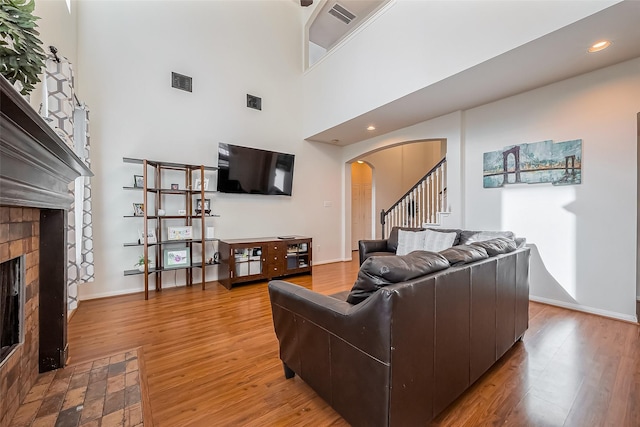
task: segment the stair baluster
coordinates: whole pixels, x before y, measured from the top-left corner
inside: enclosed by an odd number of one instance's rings
[[[385,239],[393,226],[399,226],[420,227],[426,223],[434,224],[439,220],[438,213],[447,211],[448,207],[446,196],[446,158],[444,158],[435,166],[419,181],[396,202],[392,207],[387,210],[382,210],[380,218],[382,226],[382,235]]]

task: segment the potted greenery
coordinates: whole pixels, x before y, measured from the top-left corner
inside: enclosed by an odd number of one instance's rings
[[[144,272],[145,270],[145,259],[144,255],[140,255],[138,261],[133,267],[137,267],[139,271]],[[151,259],[148,263],[149,270],[155,268],[155,262]]]
[[[0,5],[0,73],[10,82],[15,85],[19,81],[21,86],[20,93],[26,96],[34,89],[36,83],[40,81],[39,75],[44,67],[45,54],[41,46],[42,42],[38,38],[39,34],[35,20],[40,19],[32,14],[35,6],[35,0],[1,0]]]

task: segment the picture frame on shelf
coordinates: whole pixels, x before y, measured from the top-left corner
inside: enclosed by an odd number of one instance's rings
[[[156,229],[150,229],[148,230],[147,235],[147,243],[149,244],[153,244],[157,243],[157,238],[155,230]],[[138,233],[138,243],[140,244],[144,244],[144,230],[139,228]]]
[[[178,226],[174,227],[168,227],[167,231],[168,235],[167,240],[189,240],[193,238],[193,231],[192,226]]]
[[[144,186],[144,176],[142,175],[134,175],[134,188],[143,188]]]
[[[179,184],[172,183],[171,186],[171,190],[179,190]]]
[[[209,180],[209,178],[205,178],[204,180],[204,184],[202,184],[200,178],[196,178],[195,181],[193,189],[197,191],[201,191],[203,188],[205,191],[208,190]]]
[[[196,215],[201,215],[202,211],[204,210],[205,215],[209,215],[211,211],[210,207],[210,203],[211,199],[204,199],[204,204],[202,203],[203,199],[196,199],[195,212]]]
[[[133,212],[134,216],[144,216],[144,203],[133,203]]]
[[[163,258],[164,262],[163,267],[166,269],[181,268],[190,266],[191,262],[190,249],[189,247],[182,247],[184,248],[170,249],[164,249],[163,254]]]

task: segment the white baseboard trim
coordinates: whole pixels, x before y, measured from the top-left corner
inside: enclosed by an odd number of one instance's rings
[[[81,302],[82,301],[96,299],[111,297],[131,294],[144,292],[144,288],[131,288],[122,290],[106,292],[91,294],[83,295],[79,296]]]
[[[628,315],[601,309],[556,300],[530,295],[529,298],[532,301],[552,305],[577,311],[593,314],[618,320],[622,320],[627,322],[638,323],[637,316]]]
[[[348,258],[340,258],[329,260],[317,261],[313,261],[313,266],[316,266],[326,264],[351,261],[353,259],[350,257]]]
[[[78,299],[76,308],[68,311],[67,316],[67,323],[69,323],[74,315],[77,311],[80,305],[81,300],[80,302]]]
[[[79,295],[79,301],[98,299],[131,294],[144,292],[144,288],[130,288],[127,289],[109,292],[96,293],[90,294],[86,294]],[[338,258],[334,259],[319,261],[314,261],[312,266],[335,263],[340,262],[348,262],[352,261],[352,258]],[[180,284],[176,286],[162,286],[165,288],[171,288],[185,286],[184,284]],[[216,281],[217,279],[209,280],[211,281]]]

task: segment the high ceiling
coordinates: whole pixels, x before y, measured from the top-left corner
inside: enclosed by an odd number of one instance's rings
[[[363,22],[376,10],[389,0],[330,0],[325,3],[313,22],[309,29],[309,40],[314,43],[328,50],[344,37],[356,28]],[[340,8],[337,10],[345,10],[355,16],[347,23],[335,16],[341,12],[331,14],[330,11],[337,3]]]
[[[640,57],[640,1],[631,1],[620,2],[600,12],[471,68],[317,134],[308,136],[307,140],[329,143],[342,146],[351,144],[406,127],[456,111],[468,109],[631,59]],[[607,38],[613,42],[612,46],[601,52],[590,54],[585,51],[594,39]],[[371,124],[377,129],[372,132],[365,129]]]

